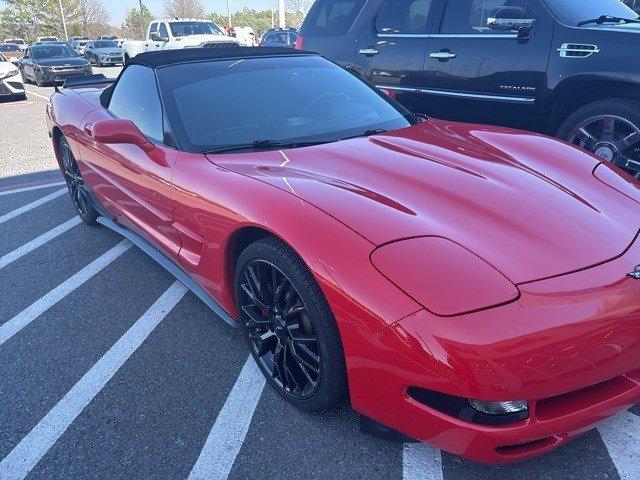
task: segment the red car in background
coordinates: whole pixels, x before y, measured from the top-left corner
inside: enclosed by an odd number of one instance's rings
[[[68,80],[64,89],[52,96],[48,111],[50,131],[57,158],[80,216],[90,225],[99,222],[126,235],[176,275],[226,321],[244,330],[250,351],[272,387],[286,400],[306,411],[326,410],[347,399],[362,416],[365,429],[383,436],[418,440],[478,461],[493,463],[512,462],[551,450],[640,399],[640,188],[630,177],[589,154],[551,138],[515,130],[417,118],[394,101],[318,55],[281,49],[183,49],[140,54],[127,66],[115,83],[99,76]]]

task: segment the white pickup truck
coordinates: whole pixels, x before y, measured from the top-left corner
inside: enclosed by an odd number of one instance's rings
[[[125,63],[140,53],[150,51],[189,48],[240,46],[239,40],[226,35],[223,30],[210,20],[198,19],[163,19],[152,21],[147,29],[146,40],[140,41],[129,40],[122,43],[125,59]]]

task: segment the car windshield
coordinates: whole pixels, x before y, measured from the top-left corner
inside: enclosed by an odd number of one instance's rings
[[[55,37],[43,37],[42,36],[41,41],[46,42],[50,42],[57,41],[59,40]]]
[[[619,0],[584,0],[580,1],[572,0],[545,0],[552,10],[561,20],[565,24],[574,26],[582,21],[596,19],[604,15],[611,17],[616,17],[628,19],[637,19],[638,15],[634,11]]]
[[[61,58],[76,57],[76,53],[67,46],[65,45],[49,45],[47,46],[42,46],[33,49],[33,55],[35,59],[57,58]]]
[[[113,48],[118,47],[116,43],[112,41],[95,41],[93,45],[95,49],[96,48]]]
[[[20,51],[19,47],[17,45],[7,44],[3,44],[5,45],[0,45],[0,51],[7,52],[16,52]]]
[[[309,143],[327,143],[358,136],[403,128],[418,122],[417,118],[382,93],[358,79],[352,74],[319,56],[289,56],[291,57],[237,59],[172,65],[158,69],[158,77],[169,118],[178,139],[192,151],[207,152],[244,145],[249,149],[254,142],[258,142],[260,148],[283,148],[287,145]]]
[[[186,21],[182,22],[171,22],[170,25],[171,32],[174,37],[180,37],[194,35],[221,35],[223,34],[219,27],[214,22],[203,22]]]
[[[6,43],[11,43],[19,45],[24,45],[26,44],[24,40],[18,39],[11,39],[6,41],[8,42]]]

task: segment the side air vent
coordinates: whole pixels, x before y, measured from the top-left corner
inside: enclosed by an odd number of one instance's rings
[[[566,58],[585,58],[590,56],[593,54],[601,52],[597,45],[583,44],[565,43],[558,50],[561,57]]]

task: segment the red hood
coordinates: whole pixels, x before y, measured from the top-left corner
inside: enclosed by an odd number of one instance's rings
[[[554,276],[588,267],[617,257],[632,243],[640,225],[640,205],[597,180],[592,173],[599,160],[558,141],[538,135],[500,128],[435,121],[429,121],[417,126],[386,134],[300,149],[243,154],[209,156],[211,161],[239,173],[250,176],[292,193],[320,208],[377,245],[402,238],[435,235],[453,239],[491,264],[516,284]]]

